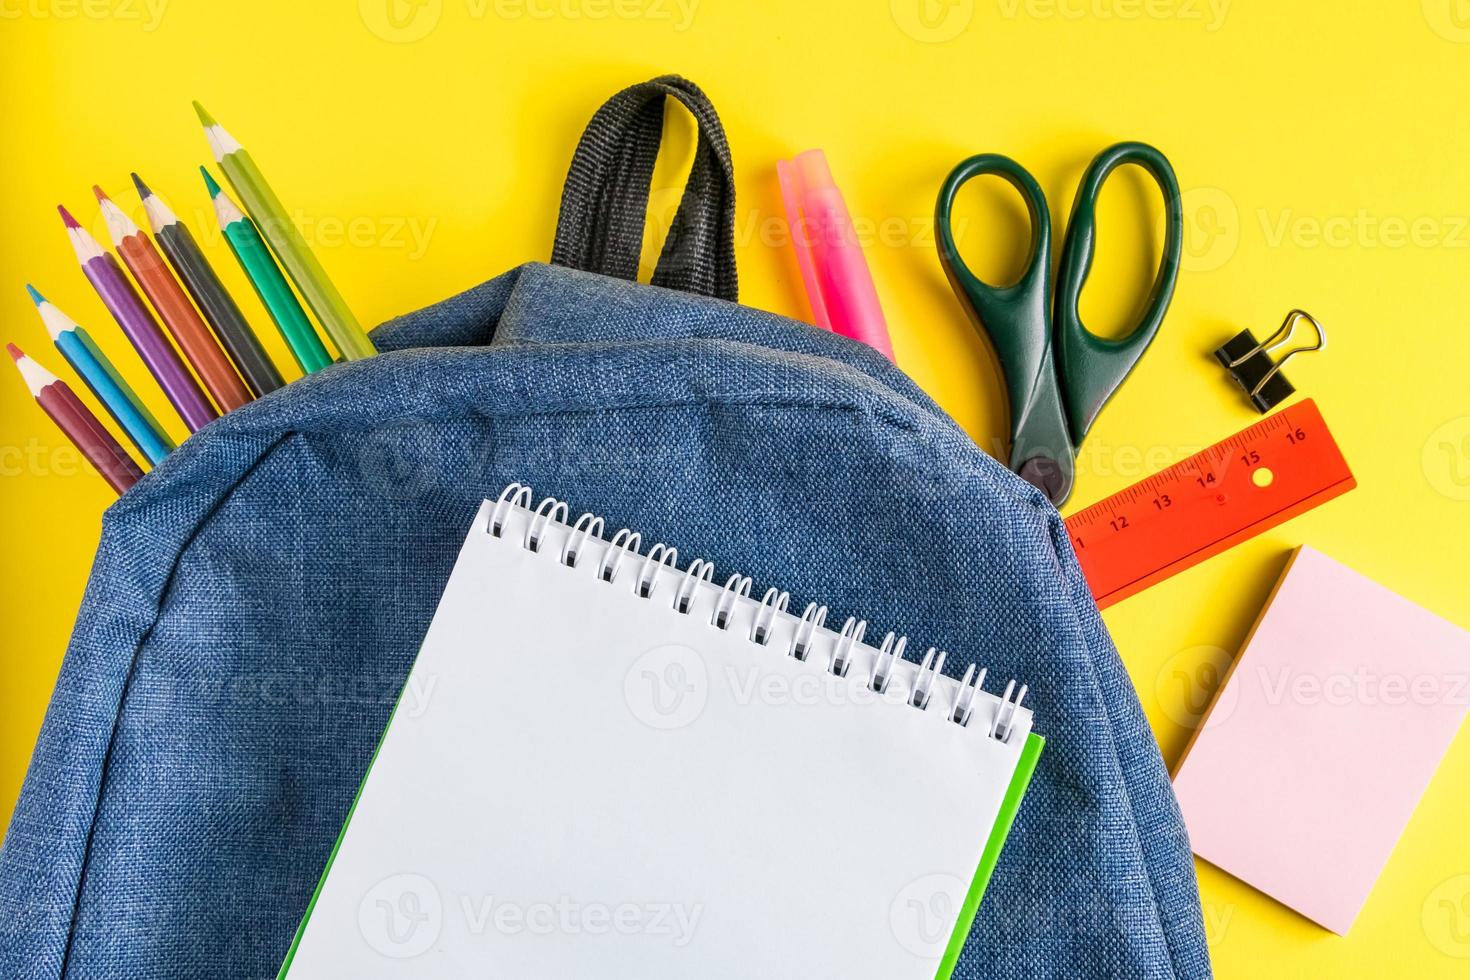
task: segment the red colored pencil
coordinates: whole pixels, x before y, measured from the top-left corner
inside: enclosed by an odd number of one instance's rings
[[[144,475],[136,462],[66,384],[27,356],[15,344],[7,344],[7,349],[37,403],[117,493],[122,494]]]
[[[117,251],[222,412],[227,413],[251,401],[252,396],[153,244],[135,223],[98,187],[93,187]]]

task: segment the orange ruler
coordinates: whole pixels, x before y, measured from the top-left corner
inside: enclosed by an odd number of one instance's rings
[[[1289,407],[1227,439],[1135,485],[1074,514],[1065,521],[1081,567],[1100,608],[1104,608],[1342,494],[1357,483],[1314,402],[1306,400]]]

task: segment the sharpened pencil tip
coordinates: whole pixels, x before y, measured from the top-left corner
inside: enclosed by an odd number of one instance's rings
[[[199,169],[203,177],[208,192],[211,197],[218,196],[222,190],[205,166],[201,165]]]
[[[35,305],[39,306],[46,302],[45,297],[36,290],[32,284],[27,283],[25,287],[30,297]]]
[[[130,176],[134,184],[140,198],[145,199],[152,195],[152,192],[143,180],[139,176],[136,172],[131,172]]]
[[[92,189],[95,196],[99,203],[105,203],[110,202],[110,199],[103,189],[101,189],[99,185],[93,185]]]
[[[25,356],[21,349],[17,347],[14,343],[7,343],[6,348],[12,359],[17,363]]]
[[[58,205],[57,209],[64,222],[65,226],[70,229],[81,228],[80,224],[63,205]]]
[[[199,101],[195,100],[192,104],[200,121],[205,127],[209,127],[218,125],[214,118],[202,105]]]

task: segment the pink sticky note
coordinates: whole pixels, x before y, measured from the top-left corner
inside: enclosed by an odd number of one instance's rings
[[[1309,547],[1298,549],[1174,775],[1174,782],[1195,854],[1335,932],[1346,935],[1470,706],[1470,634]]]

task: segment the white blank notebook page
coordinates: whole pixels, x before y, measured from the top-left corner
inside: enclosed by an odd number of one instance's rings
[[[618,554],[595,535],[580,543],[574,568],[560,560],[571,530],[559,522],[538,521],[539,551],[524,546],[534,516],[519,506],[505,510],[501,537],[487,531],[493,505],[487,503],[476,518],[289,964],[290,978],[508,977],[523,980],[820,977],[932,980],[959,911],[956,900],[968,889],[1030,728],[1031,714],[1017,709],[1008,740],[988,735],[1002,701],[982,691],[967,727],[950,720],[961,685],[940,676],[926,711],[908,703],[918,670],[913,657],[896,668],[884,695],[868,689],[877,651],[859,644],[846,678],[829,671],[837,633],[816,629],[805,662],[789,655],[799,618],[785,613],[773,616],[766,646],[751,641],[760,602],[734,601],[727,630],[710,624],[724,591],[663,565],[647,598],[636,593],[645,557],[628,553],[609,584],[596,571]],[[681,582],[693,593],[687,615],[673,609]]]

